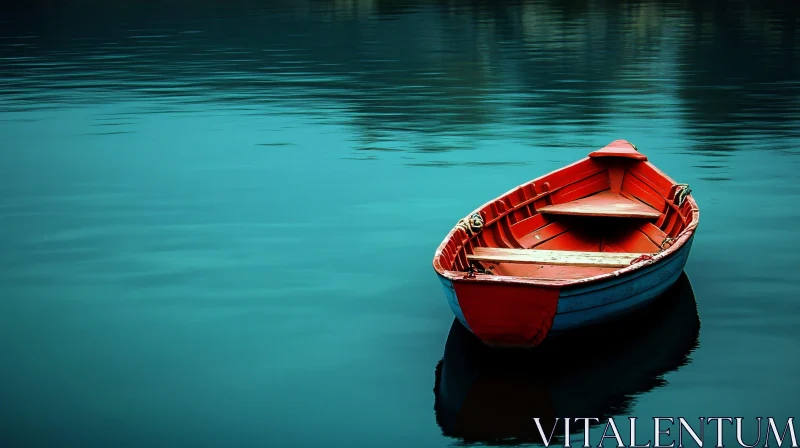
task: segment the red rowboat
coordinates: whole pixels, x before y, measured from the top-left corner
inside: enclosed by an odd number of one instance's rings
[[[699,219],[699,210],[687,185],[677,183],[650,163],[646,156],[625,140],[617,140],[581,160],[522,185],[485,204],[457,223],[438,248],[433,259],[433,266],[443,285],[449,305],[460,322],[488,346],[536,347],[549,334],[583,327],[612,319],[649,303],[677,281],[686,263]]]

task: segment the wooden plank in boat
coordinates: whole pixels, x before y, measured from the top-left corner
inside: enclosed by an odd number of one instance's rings
[[[523,249],[489,248],[479,247],[474,249],[474,254],[466,256],[469,260],[502,263],[516,263],[596,267],[628,267],[633,260],[645,254],[639,253],[593,252],[586,252],[555,250]]]
[[[605,191],[597,194],[569,202],[546,206],[537,210],[541,213],[546,214],[581,216],[612,217],[657,219],[662,214],[657,210],[643,203],[629,199],[618,194],[609,191]]]

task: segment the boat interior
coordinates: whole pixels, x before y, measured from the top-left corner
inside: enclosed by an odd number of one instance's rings
[[[484,206],[475,214],[459,222],[458,229],[444,246],[440,258],[441,266],[446,270],[544,280],[574,280],[592,277],[622,269],[668,248],[672,241],[696,219],[696,207],[687,185],[677,184],[647,161],[647,157],[640,153],[628,142],[621,140],[591,154],[587,158],[523,185]]]

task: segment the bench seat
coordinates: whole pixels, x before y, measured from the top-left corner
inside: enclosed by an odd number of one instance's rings
[[[595,267],[628,267],[633,260],[645,255],[652,254],[634,253],[602,252],[589,252],[554,250],[493,248],[479,247],[474,249],[474,254],[466,255],[470,261],[482,261],[500,263],[514,263]]]
[[[625,197],[609,191],[605,191],[594,195],[568,202],[541,207],[537,211],[543,214],[581,216],[610,217],[656,219],[662,216],[660,212],[646,204]]]

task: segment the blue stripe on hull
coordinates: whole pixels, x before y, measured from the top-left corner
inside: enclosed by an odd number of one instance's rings
[[[551,331],[562,331],[600,322],[617,316],[645,305],[667,290],[679,278],[687,261],[693,240],[692,236],[683,247],[667,259],[633,273],[601,283],[562,290],[559,299],[558,308]]]
[[[437,275],[444,289],[447,301],[453,313],[463,326],[469,330],[472,331],[467,323],[459,304],[454,287],[451,281],[439,275]]]

